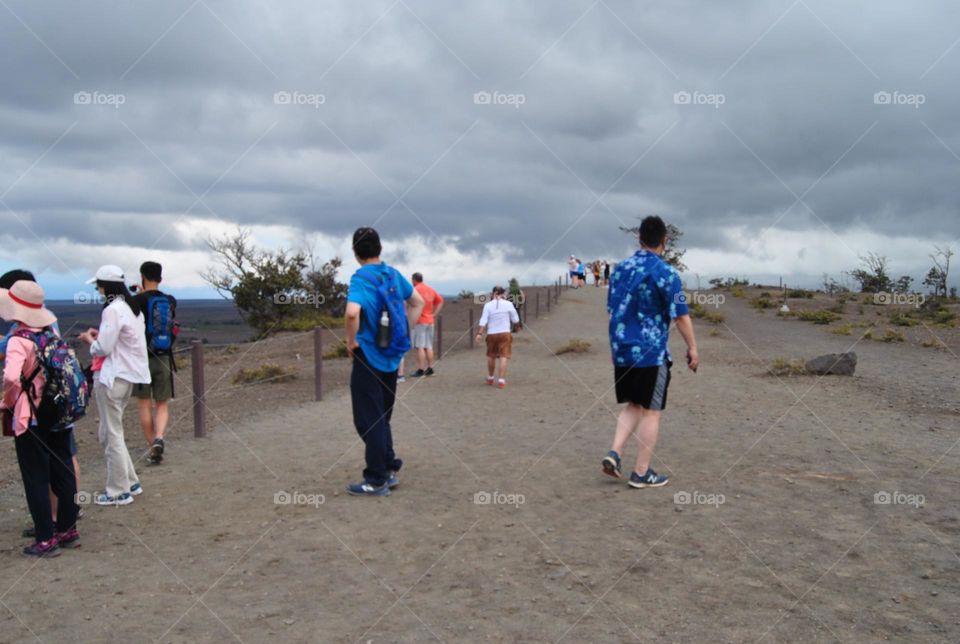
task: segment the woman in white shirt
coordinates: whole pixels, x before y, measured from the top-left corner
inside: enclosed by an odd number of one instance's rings
[[[129,505],[143,491],[124,440],[123,425],[123,413],[136,383],[150,384],[151,378],[149,370],[144,316],[125,284],[123,271],[119,267],[107,265],[100,268],[91,283],[95,282],[98,290],[106,300],[99,329],[90,329],[80,335],[80,339],[90,345],[92,356],[104,358],[94,389],[100,420],[98,438],[105,451],[107,478],[105,492],[94,497],[97,505]]]
[[[487,384],[493,386],[495,381],[496,363],[499,359],[499,376],[498,387],[502,389],[506,388],[506,378],[509,360],[512,355],[512,330],[514,325],[519,325],[520,319],[513,303],[504,298],[505,290],[501,285],[493,288],[492,300],[485,304],[479,323],[477,341],[481,340],[486,328],[487,359],[488,373]]]

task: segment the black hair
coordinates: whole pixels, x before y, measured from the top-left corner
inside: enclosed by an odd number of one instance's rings
[[[33,273],[24,269],[14,269],[0,276],[0,288],[9,289],[18,281],[25,281],[36,282],[36,279]]]
[[[382,251],[382,247],[379,235],[375,229],[368,227],[360,227],[354,232],[352,245],[354,253],[359,259],[364,260],[379,257]]]
[[[414,282],[421,283],[423,282],[423,277],[421,273],[417,272],[412,275],[412,279]]]
[[[143,279],[149,281],[157,283],[162,282],[162,265],[153,261],[145,261],[140,268],[140,273]]]
[[[667,232],[666,226],[662,219],[656,215],[652,215],[644,218],[641,223],[639,231],[639,239],[640,243],[649,248],[657,248],[664,242]]]
[[[506,292],[505,291],[504,287],[498,285],[493,287],[492,292],[497,295],[502,295]]]
[[[121,282],[97,280],[96,287],[104,289],[105,302],[103,308],[109,306],[114,300],[123,300],[131,310],[135,317],[139,315],[141,311],[140,307],[127,286]]]

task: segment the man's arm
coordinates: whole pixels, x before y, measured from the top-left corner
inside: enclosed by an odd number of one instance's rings
[[[444,298],[438,293],[434,291],[435,296],[433,313],[435,316],[440,314],[445,302]]]
[[[411,295],[406,301],[408,324],[408,328],[413,329],[417,321],[422,314],[425,304],[425,302],[420,294],[414,289]]]
[[[687,345],[688,349],[687,354],[688,366],[691,370],[696,371],[699,364],[699,358],[693,324],[690,315],[680,315],[675,321],[677,328]]]
[[[345,321],[346,342],[349,355],[352,359],[354,351],[359,345],[356,339],[359,329],[361,309],[360,303],[348,302],[346,308],[344,317]]]

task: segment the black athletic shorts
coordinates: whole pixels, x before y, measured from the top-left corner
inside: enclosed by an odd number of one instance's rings
[[[666,409],[667,395],[671,377],[670,370],[672,362],[668,362],[660,366],[642,367],[615,367],[615,389],[618,403],[631,403],[639,405],[649,410],[662,410]]]

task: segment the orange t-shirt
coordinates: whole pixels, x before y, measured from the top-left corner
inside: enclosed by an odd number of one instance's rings
[[[415,286],[416,291],[420,294],[425,303],[424,310],[416,324],[421,324],[430,325],[434,324],[435,309],[444,303],[444,298],[431,287],[422,282]]]

